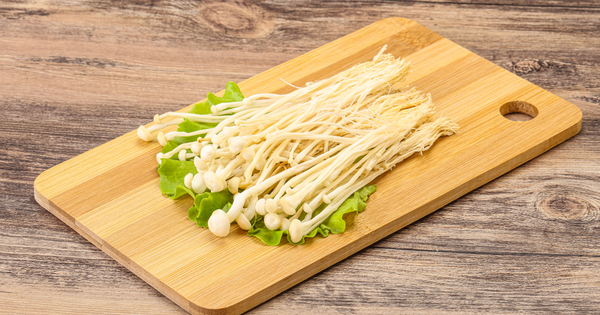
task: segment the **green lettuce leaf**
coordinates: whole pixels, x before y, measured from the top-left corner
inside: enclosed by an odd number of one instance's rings
[[[181,197],[186,194],[194,196],[193,192],[185,187],[184,182],[184,177],[189,173],[196,174],[197,170],[193,162],[189,161],[183,161],[167,159],[163,159],[158,169],[158,172],[160,176],[160,183],[159,185],[162,193],[168,196],[172,199],[176,199]]]
[[[375,192],[376,188],[376,185],[367,185],[354,193],[354,195],[345,200],[342,204],[329,218],[324,221],[322,225],[326,226],[330,229],[331,233],[336,234],[343,233],[346,227],[346,223],[342,216],[348,213],[354,212],[357,214],[363,211],[366,207],[366,203],[368,196]]]
[[[192,110],[191,108],[190,113],[197,114],[210,114],[211,112],[210,108],[212,105],[207,99],[206,101],[197,103],[193,105]]]
[[[211,114],[211,109],[210,111],[211,106],[226,102],[234,102],[243,101],[244,97],[236,83],[231,81],[227,83],[225,91],[223,97],[218,97],[209,91],[206,101],[195,104],[190,111],[190,113],[199,114]]]
[[[233,195],[227,189],[220,192],[205,192],[202,194],[196,195],[194,199],[194,204],[188,211],[188,218],[191,220],[196,222],[198,226],[206,228],[208,227],[208,220],[214,211],[218,209],[223,209],[226,213],[233,201]]]
[[[244,97],[241,91],[236,83],[231,81],[226,84],[226,88],[223,97],[217,97],[212,93],[208,92],[207,99],[214,105],[227,102],[234,102],[243,101]]]
[[[256,220],[254,224],[248,233],[248,235],[257,237],[266,244],[272,246],[279,245],[283,236],[286,235],[289,243],[299,245],[305,243],[305,239],[314,237],[319,233],[322,237],[326,237],[331,233],[336,234],[343,233],[346,227],[346,223],[343,218],[344,215],[352,212],[359,213],[365,210],[367,197],[376,191],[376,185],[367,185],[357,191],[347,199],[342,204],[332,215],[316,228],[303,237],[301,241],[297,243],[293,243],[290,238],[288,231],[275,230],[270,230],[264,225],[264,221],[262,217]],[[325,208],[325,205],[322,205],[313,212],[315,216]]]

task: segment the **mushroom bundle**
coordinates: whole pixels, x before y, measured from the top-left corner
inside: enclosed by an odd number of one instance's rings
[[[290,242],[299,243],[318,228],[327,228],[323,224],[349,198],[376,178],[416,152],[427,150],[439,137],[455,134],[459,126],[446,117],[433,118],[435,111],[431,98],[412,88],[396,86],[411,72],[411,65],[404,60],[384,53],[385,47],[370,61],[356,65],[327,79],[309,83],[287,94],[258,94],[243,98],[234,83],[228,84],[230,94],[221,99],[209,94],[205,112],[197,110],[187,113],[171,112],[155,116],[155,126],[138,128],[138,136],[145,141],[158,140],[165,148],[156,156],[159,165],[168,160],[186,162],[191,169],[186,175],[183,167],[177,167],[182,177],[183,189],[193,196],[223,192],[231,197],[231,202],[214,202],[223,207],[202,215],[208,219],[207,226],[214,235],[224,237],[230,233],[231,224],[235,222],[243,230],[253,230],[258,223],[262,228],[287,234]],[[153,133],[173,124],[186,124],[195,128],[180,127],[178,131]]]

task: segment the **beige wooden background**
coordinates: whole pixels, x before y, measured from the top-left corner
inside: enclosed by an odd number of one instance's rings
[[[230,1],[226,2],[165,0],[101,1],[65,1],[1,0],[0,13],[0,314],[182,314],[182,310],[77,234],[37,204],[33,198],[32,182],[40,172],[146,123],[154,113],[175,110],[203,98],[208,91],[220,91],[227,80],[240,81],[383,18],[397,16],[413,19],[476,53],[579,106],[584,113],[582,133],[532,161],[280,295],[250,312],[255,314],[354,313],[358,314],[435,313],[498,313],[597,312],[600,299],[600,5],[595,1],[328,1]]]

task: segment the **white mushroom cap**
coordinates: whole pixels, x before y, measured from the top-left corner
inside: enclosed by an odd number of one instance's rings
[[[160,145],[165,146],[167,143],[168,142],[163,132],[159,132],[157,135],[157,139]]]
[[[246,140],[240,137],[233,137],[229,139],[229,147],[231,152],[235,154],[240,152],[245,148],[246,144]]]
[[[215,153],[216,150],[215,150],[214,146],[210,145],[205,145],[201,150],[200,155],[201,159],[205,161],[206,162],[212,161],[214,157]]]
[[[255,205],[256,212],[260,215],[264,216],[266,214],[265,203],[265,199],[264,199],[260,198],[262,199],[258,199]]]
[[[292,242],[297,243],[301,241],[303,236],[303,226],[301,221],[297,219],[295,219],[290,223],[289,230],[290,240],[291,238]]]
[[[190,173],[188,173],[184,178],[184,184],[186,188],[191,189],[192,187],[192,181],[194,177],[194,174]]]
[[[240,213],[236,219],[236,221],[239,227],[244,230],[248,230],[252,227],[250,222],[247,218],[243,213]]]
[[[185,150],[181,150],[178,154],[178,159],[181,161],[186,161],[186,150],[184,149]]]
[[[213,172],[212,171],[208,171],[203,174],[203,176],[204,182],[207,188],[212,192],[217,192],[221,191],[225,189],[225,185],[223,181]]]
[[[233,194],[238,193],[239,183],[240,185],[241,179],[238,177],[232,177],[228,182],[228,190]]]
[[[193,176],[193,178],[191,182],[191,188],[195,193],[200,194],[204,192],[207,188],[207,187],[204,181],[203,174],[201,173],[197,173],[197,174]]]
[[[249,204],[244,213],[247,219],[250,220],[255,217],[256,211],[256,202],[257,198],[255,195],[253,198],[249,200]]]
[[[148,142],[153,140],[154,138],[150,132],[144,127],[146,126],[139,126],[139,128],[137,130],[137,136],[141,139]]]
[[[229,138],[233,136],[237,128],[228,126],[229,127],[224,127],[221,133],[221,136],[225,138]]]
[[[262,170],[264,167],[266,163],[266,159],[262,156],[260,156],[255,166],[255,169],[258,170]]]
[[[201,152],[202,147],[201,146],[198,142],[194,142],[191,146],[191,150],[194,154],[199,155]]]
[[[216,145],[220,145],[223,141],[223,137],[221,135],[217,134],[218,135],[214,135],[211,137],[211,141]]]
[[[277,209],[277,207],[276,203],[274,199],[267,199],[265,202],[265,208],[266,212],[271,213],[275,213]]]
[[[162,122],[159,114],[155,114],[153,118],[153,119],[156,125],[157,124],[161,124]]]
[[[209,168],[207,163],[200,158],[201,157],[195,156],[193,162],[194,160],[194,164],[198,171],[205,171]]]
[[[227,215],[223,210],[219,209],[214,211],[208,221],[208,226],[210,231],[215,235],[220,237],[224,237],[228,235],[230,230],[230,224],[229,219]]]
[[[275,213],[269,213],[265,215],[264,220],[265,226],[271,230],[278,230],[281,224],[281,220],[279,216]]]
[[[289,229],[290,223],[289,219],[285,218],[283,218],[282,220],[281,218],[281,223],[280,230],[284,231]]]
[[[248,148],[248,147],[241,150],[240,155],[247,161],[251,161],[254,157],[256,153],[252,148]]]
[[[290,206],[287,199],[284,197],[282,197],[279,201],[279,203],[285,213],[289,215],[293,215],[296,213],[295,209]]]

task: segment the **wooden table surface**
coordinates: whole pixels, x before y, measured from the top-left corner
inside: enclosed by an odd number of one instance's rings
[[[39,173],[148,122],[154,113],[176,110],[203,98],[208,91],[220,91],[229,79],[238,82],[381,19],[396,16],[412,19],[503,67],[577,105],[584,115],[580,134],[539,157],[253,309],[252,314],[355,314],[440,313],[594,313],[600,310],[600,5],[597,1],[483,0],[433,1],[277,1],[95,0],[40,1],[32,0],[0,0],[0,314],[182,314],[186,313],[38,205],[33,198],[33,181]]]

